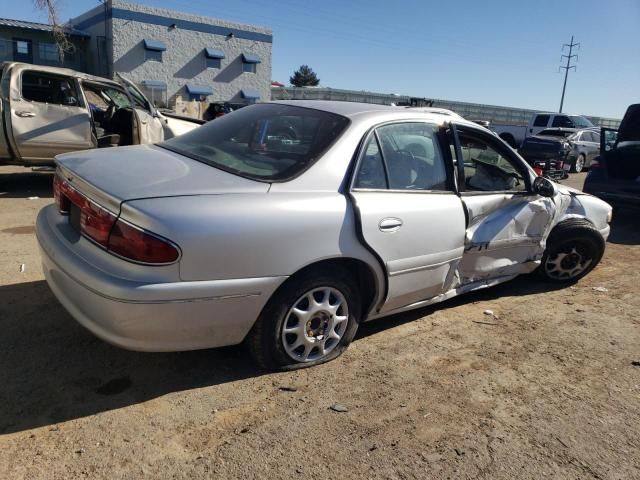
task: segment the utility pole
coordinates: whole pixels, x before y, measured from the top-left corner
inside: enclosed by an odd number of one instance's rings
[[[565,93],[567,81],[568,73],[570,69],[576,69],[576,65],[571,65],[572,58],[577,58],[577,55],[572,53],[574,46],[579,48],[580,44],[578,43],[574,43],[574,36],[572,35],[570,44],[564,44],[562,50],[564,51],[564,47],[569,47],[569,55],[561,55],[561,60],[566,57],[567,61],[566,66],[562,66],[559,68],[565,70],[564,82],[562,92],[561,100],[560,104],[559,113],[562,113]]]

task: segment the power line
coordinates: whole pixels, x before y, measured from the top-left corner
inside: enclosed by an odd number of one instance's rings
[[[572,35],[570,44],[564,44],[562,50],[564,51],[565,47],[569,48],[569,55],[561,55],[561,60],[566,57],[567,61],[566,67],[565,65],[558,68],[565,70],[564,82],[563,85],[559,113],[562,113],[564,100],[567,81],[568,73],[570,69],[576,70],[576,66],[571,64],[572,59],[578,57],[578,55],[572,53],[574,47],[580,47],[580,43],[574,43],[574,36]]]

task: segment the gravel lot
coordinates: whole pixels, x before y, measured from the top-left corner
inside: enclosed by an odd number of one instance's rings
[[[604,260],[597,269],[572,288],[556,289],[529,277],[422,310],[365,324],[346,354],[333,363],[296,372],[267,375],[255,369],[241,348],[167,354],[132,353],[104,344],[75,323],[51,295],[41,273],[33,225],[38,209],[51,202],[51,174],[2,166],[0,178],[0,479],[151,478],[487,478],[640,479],[640,367],[631,363],[640,361],[640,300],[636,288],[640,279],[640,229],[634,217],[617,216]],[[580,187],[585,176],[573,175],[569,182]],[[335,403],[348,407],[345,413],[329,409]],[[486,309],[494,310],[495,319],[482,314]]]

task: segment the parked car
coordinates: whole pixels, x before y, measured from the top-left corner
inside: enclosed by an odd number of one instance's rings
[[[587,129],[579,130],[564,128],[555,128],[542,130],[538,135],[527,137],[519,150],[522,156],[533,165],[542,165],[548,160],[555,163],[554,169],[564,170],[573,173],[579,173],[590,166],[595,157],[599,154],[600,146],[600,132],[595,129]]]
[[[600,138],[600,156],[595,159],[591,169],[585,181],[584,190],[605,200],[616,207],[631,209],[640,209],[640,103],[628,107],[618,130],[602,128]]]
[[[518,150],[519,153],[539,174],[555,180],[565,178],[568,176],[565,170],[569,170],[570,166],[567,162],[565,167],[565,163],[572,148],[569,138],[575,134],[577,130],[564,128],[554,128],[543,130],[536,135],[527,137]]]
[[[68,69],[12,62],[1,63],[0,74],[0,163],[28,166],[53,164],[55,155],[79,150],[159,142],[194,129],[204,122],[172,117],[157,111],[134,84],[121,77],[119,82],[89,75]]]
[[[575,129],[594,128],[593,124],[586,118],[582,116],[551,113],[537,113],[532,115],[527,125],[503,124],[492,122],[491,127],[504,141],[514,148],[519,148],[527,137],[537,135],[543,130],[550,128],[564,128]]]
[[[207,348],[246,342],[257,361],[267,368],[293,368],[336,358],[348,346],[361,322],[436,303],[469,291],[485,288],[536,270],[547,280],[567,284],[582,278],[600,262],[608,235],[611,207],[601,200],[536,176],[524,159],[484,127],[456,117],[360,103],[309,101],[291,101],[252,105],[210,122],[198,129],[159,144],[80,152],[59,156],[54,183],[55,203],[39,212],[36,228],[45,276],[56,297],[80,323],[106,341],[133,350],[165,351]],[[282,125],[292,126],[295,135],[281,135]]]

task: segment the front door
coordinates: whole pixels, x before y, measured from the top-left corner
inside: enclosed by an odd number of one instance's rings
[[[33,63],[33,57],[32,40],[28,39],[12,38],[13,48],[13,60],[16,62]]]
[[[460,267],[460,281],[462,285],[478,282],[485,282],[531,271],[537,267],[536,261],[542,257],[546,238],[555,215],[556,207],[553,199],[534,194],[531,189],[532,175],[523,160],[490,133],[467,126],[454,126],[457,139],[456,152],[460,194],[467,211],[467,224],[465,238],[465,251]]]
[[[358,165],[351,189],[351,194],[358,213],[362,237],[383,263],[388,277],[388,289],[386,301],[380,312],[385,313],[437,296],[450,288],[455,282],[457,268],[463,253],[465,218],[461,201],[454,191],[451,164],[446,161],[440,146],[438,128],[427,123],[409,122],[380,126],[369,134],[359,155]]]
[[[19,155],[25,161],[35,163],[44,160],[52,160],[55,155],[94,147],[89,112],[80,99],[78,86],[74,78],[35,70],[14,69],[12,70],[10,102],[12,139]]]
[[[163,122],[156,114],[155,108],[143,93],[129,80],[124,78],[121,74],[117,74],[121,84],[126,88],[134,103],[134,110],[138,124],[139,134],[139,143],[148,144],[162,142],[165,138],[165,134]]]

